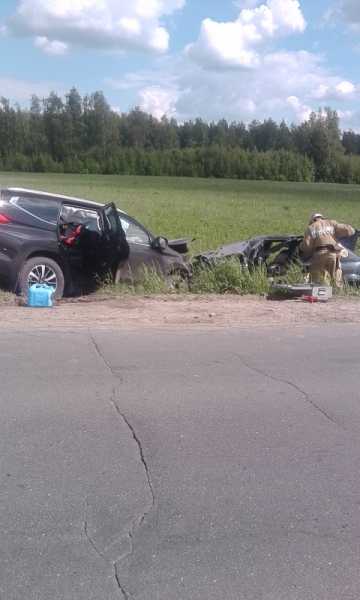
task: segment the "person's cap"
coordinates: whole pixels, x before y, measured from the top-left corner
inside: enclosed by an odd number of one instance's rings
[[[324,219],[324,218],[323,214],[319,213],[313,213],[310,218],[310,219],[309,223],[311,224],[312,223],[319,218]]]

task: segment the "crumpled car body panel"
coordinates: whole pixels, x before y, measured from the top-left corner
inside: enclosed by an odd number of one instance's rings
[[[245,264],[255,265],[265,262],[270,255],[275,252],[280,252],[281,248],[292,250],[296,250],[303,237],[290,235],[288,236],[260,236],[246,240],[222,246],[217,250],[204,253],[194,258],[200,262],[210,263],[215,260],[234,256],[238,258]]]
[[[222,246],[214,251],[209,251],[195,257],[195,262],[209,265],[216,261],[231,257],[235,257],[239,259],[241,263],[247,266],[253,266],[265,264],[270,275],[280,274],[284,274],[291,263],[296,261],[303,265],[306,270],[309,261],[302,259],[299,253],[299,245],[303,238],[302,236],[288,235],[281,236],[259,236],[246,240]],[[339,241],[349,250],[349,256],[341,260],[344,279],[350,283],[360,283],[360,257],[355,252],[356,245],[360,235],[360,231],[357,231],[353,236]]]
[[[189,244],[192,240],[189,238],[178,238],[180,239],[176,239],[168,240],[168,246],[173,250],[180,254],[187,254],[189,251]]]

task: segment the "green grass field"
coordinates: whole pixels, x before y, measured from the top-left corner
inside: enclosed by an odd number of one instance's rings
[[[288,183],[198,179],[115,176],[0,173],[0,186],[20,186],[77,196],[104,202],[114,201],[121,208],[136,218],[155,233],[171,237],[187,236],[197,238],[192,247],[192,253],[207,249],[215,248],[219,245],[261,234],[302,234],[310,214],[315,211],[320,211],[332,218],[351,223],[360,229],[360,186]]]

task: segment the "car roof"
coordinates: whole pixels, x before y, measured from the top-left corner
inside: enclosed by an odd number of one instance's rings
[[[73,196],[69,196],[61,194],[57,194],[45,191],[31,189],[19,187],[9,187],[7,188],[2,188],[1,192],[16,194],[20,194],[33,195],[40,196],[44,198],[55,199],[67,201],[75,202],[82,205],[87,205],[96,207],[100,208],[104,206],[104,204],[90,200]],[[121,209],[117,209],[121,214],[126,215]]]

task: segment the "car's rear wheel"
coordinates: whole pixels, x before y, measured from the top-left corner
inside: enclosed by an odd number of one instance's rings
[[[34,284],[46,284],[54,288],[54,296],[57,300],[62,297],[64,292],[65,283],[63,271],[57,262],[47,257],[36,256],[26,261],[21,270],[19,277],[19,291],[22,296],[27,296],[28,290],[29,287]]]

